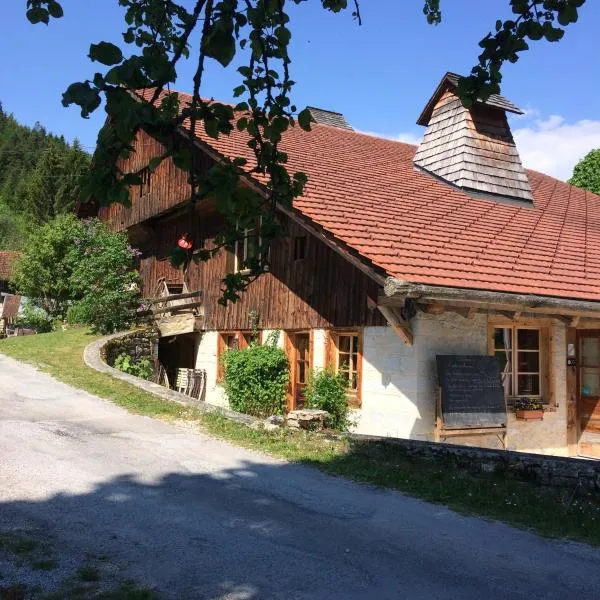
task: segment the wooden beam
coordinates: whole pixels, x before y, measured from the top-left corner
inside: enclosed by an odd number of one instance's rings
[[[429,304],[426,304],[421,307],[422,311],[428,314],[435,315],[440,315],[445,312],[446,308],[442,303],[433,303]]]
[[[170,312],[180,312],[184,310],[190,310],[202,306],[204,303],[204,301],[198,301],[184,304],[165,307],[158,309],[152,309],[147,313],[155,315]]]
[[[378,304],[386,306],[397,306],[399,302],[404,302],[406,298],[412,298],[420,304],[437,303],[441,302],[447,306],[473,306],[483,310],[508,311],[512,313],[519,311],[544,314],[551,317],[557,314],[595,318],[600,318],[600,301],[592,301],[527,294],[520,294],[463,288],[452,288],[412,283],[392,278],[388,278],[384,287],[385,296],[378,298]]]
[[[570,323],[569,326],[572,327],[577,327],[579,324],[581,319],[581,315],[577,315],[572,318]]]
[[[143,300],[143,303],[149,305],[160,303],[180,300],[197,297],[201,297],[203,293],[202,291],[194,291],[190,292],[152,298]]]
[[[413,346],[413,335],[409,323],[404,319],[394,310],[388,307],[382,306],[378,306],[378,309],[394,330],[407,346]]]
[[[522,311],[514,311],[516,312],[499,310],[498,309],[497,313],[508,318],[509,319],[514,321],[518,320],[521,316],[522,315]]]

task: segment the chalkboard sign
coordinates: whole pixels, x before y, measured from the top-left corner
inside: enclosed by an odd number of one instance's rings
[[[442,415],[445,427],[467,428],[474,427],[498,427],[506,424],[506,410],[504,394],[498,362],[493,356],[472,356],[436,355],[438,379],[441,390],[441,399]]]

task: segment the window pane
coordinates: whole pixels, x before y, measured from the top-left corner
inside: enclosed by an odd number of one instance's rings
[[[257,231],[253,229],[247,232],[248,237],[246,241],[247,243],[247,247],[246,260],[250,260],[256,258],[258,255],[258,248],[259,244],[258,235]]]
[[[600,338],[584,337],[582,340],[582,365],[592,367],[600,365]]]
[[[518,349],[532,349],[536,350],[539,349],[539,330],[531,329],[518,329],[517,338],[518,345]]]
[[[537,396],[540,394],[539,375],[518,375],[518,386],[517,395],[532,396]]]
[[[510,373],[512,370],[512,351],[496,350],[495,355],[498,365],[499,369],[501,373]]]
[[[244,268],[243,264],[244,260],[244,248],[245,246],[243,238],[242,240],[238,240],[235,244],[236,267],[236,271],[242,270]]]
[[[358,336],[352,336],[352,353],[355,355],[357,355],[358,349]]]
[[[581,394],[584,396],[596,396],[600,395],[600,371],[596,368],[583,368],[581,372]]]
[[[298,361],[297,370],[297,383],[305,383],[306,379],[306,365],[304,361]]]
[[[518,371],[522,373],[525,372],[533,373],[537,373],[540,371],[539,366],[539,352],[518,352]]]
[[[495,328],[494,333],[494,345],[495,349],[511,349],[513,345],[512,342],[512,330],[509,328]]]
[[[340,353],[348,353],[350,352],[351,342],[351,336],[344,335],[340,335],[338,338],[338,349]]]
[[[357,389],[357,373],[355,372],[354,371],[349,379],[349,386],[352,391],[356,391]]]
[[[237,335],[233,334],[230,334],[226,336],[226,345],[228,349],[239,349],[239,341]]]

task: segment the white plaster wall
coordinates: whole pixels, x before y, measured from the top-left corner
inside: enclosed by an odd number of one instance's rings
[[[357,420],[355,432],[368,434],[418,439],[433,439],[436,385],[435,354],[485,354],[487,350],[487,318],[483,315],[477,315],[472,320],[449,312],[438,316],[420,313],[411,321],[414,337],[414,346],[407,346],[390,327],[368,327],[364,329],[362,377],[362,408],[354,413]]]
[[[315,329],[313,332],[313,369],[318,370],[325,368],[326,354],[326,348],[327,332],[323,329]]]
[[[434,429],[436,386],[435,354],[487,354],[487,315],[477,315],[472,320],[453,313],[436,316],[420,313],[411,321],[414,337],[414,346],[406,346],[390,327],[371,327],[364,330],[362,394],[362,409],[354,411],[355,429],[357,433],[395,437],[432,440]],[[507,439],[509,449],[529,452],[567,455],[566,358],[565,328],[563,324],[554,324],[551,330],[550,347],[554,393],[557,406],[556,410],[546,412],[543,421],[529,422],[517,420],[511,411],[507,416]],[[453,438],[451,442],[490,447],[501,447],[500,440],[494,435]]]
[[[214,331],[207,331],[200,334],[197,348],[196,363],[196,368],[206,370],[207,376],[207,383],[205,401],[218,406],[228,407],[228,401],[222,387],[216,383],[218,362],[217,358],[218,344],[218,332]]]

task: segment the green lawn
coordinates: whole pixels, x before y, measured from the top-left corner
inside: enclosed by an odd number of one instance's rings
[[[498,519],[523,528],[530,528],[544,535],[576,539],[600,546],[600,497],[540,487],[533,484],[505,480],[500,475],[488,474],[472,475],[456,469],[450,461],[433,462],[404,456],[399,449],[392,447],[375,447],[342,439],[331,440],[306,432],[279,431],[272,433],[254,430],[215,414],[199,415],[178,404],[161,400],[126,383],[85,367],[82,360],[83,347],[95,339],[81,328],[67,331],[16,338],[0,341],[0,351],[17,359],[32,363],[60,380],[110,400],[135,413],[170,419],[192,419],[198,421],[209,432],[239,445],[265,452],[293,461],[311,465],[331,474],[345,476],[358,481],[395,489],[426,500],[446,505],[458,511]]]

